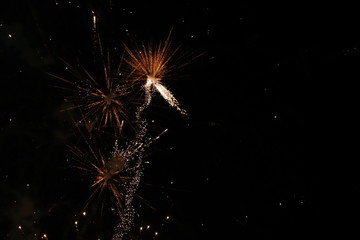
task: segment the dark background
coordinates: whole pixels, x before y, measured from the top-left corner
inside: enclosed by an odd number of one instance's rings
[[[66,146],[74,141],[69,114],[61,111],[64,93],[52,87],[56,81],[45,73],[67,74],[58,57],[91,69],[95,54],[92,10],[97,17],[97,31],[112,53],[121,55],[122,42],[158,41],[165,38],[172,28],[174,43],[180,44],[182,50],[197,53],[205,53],[165,83],[189,113],[189,120],[184,118],[157,95],[147,111],[146,117],[153,132],[159,132],[167,128],[168,132],[146,150],[144,176],[134,203],[138,214],[134,226],[133,239],[322,239],[337,234],[343,238],[358,237],[359,216],[359,187],[356,120],[360,58],[359,15],[354,6],[345,4],[283,3],[258,3],[254,1],[227,2],[219,1],[212,3],[193,1],[151,2],[106,0],[102,1],[59,0],[45,1],[2,1],[0,12],[0,154],[0,239],[44,239],[44,234],[50,239],[111,239],[116,222],[109,211],[101,214],[96,202],[90,203],[83,217],[82,210],[90,194],[88,179],[71,167]]]

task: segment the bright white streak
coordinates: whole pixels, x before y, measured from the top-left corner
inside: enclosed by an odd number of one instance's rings
[[[181,108],[179,103],[175,98],[171,92],[163,85],[159,83],[157,83],[154,85],[159,92],[163,97],[171,106],[176,108],[179,111],[185,116],[187,116],[187,111]]]
[[[161,95],[168,103],[171,106],[177,109],[182,115],[187,116],[187,114],[186,110],[181,108],[180,105],[181,104],[177,101],[173,95],[170,90],[168,90],[165,86],[160,83],[159,79],[151,77],[148,77],[145,85],[146,95],[146,101],[145,105],[149,105],[149,104],[151,100],[151,91],[152,91],[151,87],[154,86],[156,89]]]
[[[93,19],[93,29],[95,32],[96,28],[96,16],[94,12],[95,11],[92,11]]]
[[[145,106],[148,106],[150,104],[152,95],[151,93],[152,91],[152,86],[154,85],[157,80],[158,79],[154,79],[154,78],[149,77],[148,76],[147,81],[145,85]]]

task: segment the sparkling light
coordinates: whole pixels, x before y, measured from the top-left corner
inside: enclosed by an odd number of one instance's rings
[[[186,116],[187,112],[182,108],[171,92],[162,83],[163,79],[169,77],[170,72],[183,66],[189,63],[177,64],[173,62],[176,54],[180,47],[172,48],[171,45],[171,31],[166,40],[157,45],[150,44],[146,45],[137,46],[132,50],[125,44],[125,51],[127,52],[128,56],[124,58],[126,63],[134,69],[129,76],[130,79],[142,82],[145,92],[145,107],[149,105],[155,90],[160,93],[163,98],[168,102],[168,104],[176,109]]]
[[[80,164],[76,167],[81,170],[89,176],[93,181],[91,187],[95,189],[88,201],[87,206],[96,195],[102,196],[106,191],[110,194],[113,204],[112,206],[116,211],[117,216],[119,216],[119,222],[115,230],[113,239],[121,239],[128,234],[132,227],[135,214],[135,210],[132,205],[132,201],[136,193],[139,184],[143,175],[143,153],[148,146],[154,141],[158,139],[166,130],[161,133],[157,136],[152,138],[146,136],[147,130],[147,125],[143,120],[139,125],[136,138],[122,145],[115,141],[113,150],[108,157],[95,143],[91,142],[84,138],[85,144],[87,149],[85,150],[77,146],[70,146],[69,148],[73,159]]]
[[[93,19],[92,17],[93,23],[93,31],[97,30],[96,29],[96,25],[97,21],[96,16],[94,11],[92,11]]]
[[[89,186],[94,190],[84,208],[85,210],[96,195],[101,197],[110,196],[111,204],[102,204],[101,209],[108,205],[118,219],[118,223],[114,230],[113,240],[120,240],[129,238],[130,232],[133,226],[136,213],[132,203],[143,175],[143,154],[146,148],[163,134],[166,130],[154,138],[147,137],[147,123],[141,117],[143,111],[150,103],[155,92],[159,93],[169,105],[179,111],[182,115],[187,116],[187,112],[180,105],[170,90],[163,84],[163,80],[171,76],[171,72],[189,63],[177,64],[175,56],[178,52],[179,47],[172,48],[169,34],[166,40],[156,45],[146,45],[136,46],[134,50],[125,45],[125,52],[128,56],[123,59],[131,69],[129,73],[120,69],[120,64],[114,68],[108,52],[104,54],[99,37],[98,40],[103,70],[99,76],[84,69],[76,68],[64,61],[67,70],[75,77],[73,81],[52,74],[48,74],[69,85],[71,88],[62,88],[72,91],[72,95],[65,100],[73,105],[66,110],[78,109],[82,119],[75,120],[77,129],[81,130],[79,126],[85,126],[87,130],[86,134],[80,133],[84,141],[82,145],[71,145],[69,149],[73,159],[77,162],[76,168],[86,174],[92,182]],[[134,89],[138,90],[139,84],[146,97],[140,101],[141,106],[137,108],[136,117],[136,130],[133,138],[127,138],[126,142],[117,137],[122,135],[121,130],[125,121],[129,121],[127,103],[123,98],[134,93]],[[95,126],[104,132],[104,127],[110,127],[119,131],[115,133],[112,152],[97,143],[92,130]],[[97,34],[96,28],[97,20],[95,12],[91,10],[93,31]],[[150,225],[140,226],[140,230],[150,229]],[[87,211],[81,211],[82,216],[87,216]],[[77,219],[74,223],[78,231],[78,223]],[[160,233],[156,231],[151,231],[155,236]],[[167,215],[164,219],[169,220],[171,216]],[[172,180],[169,184],[175,184]],[[47,238],[46,233],[42,237]]]
[[[119,77],[119,65],[112,66],[109,53],[105,54],[103,52],[100,39],[98,39],[100,51],[101,65],[102,73],[94,75],[84,69],[79,69],[74,67],[65,61],[63,61],[66,66],[65,69],[69,71],[74,77],[74,79],[68,79],[49,73],[48,74],[53,77],[68,85],[68,87],[58,86],[54,86],[67,91],[70,95],[65,97],[65,101],[71,105],[64,108],[68,111],[75,109],[79,111],[82,116],[81,120],[77,121],[77,125],[85,125],[89,132],[95,129],[99,129],[105,127],[112,127],[121,132],[125,120],[128,123],[135,121],[129,118],[127,107],[133,103],[126,100],[129,98],[127,96],[131,93],[129,84],[125,84],[125,81]]]

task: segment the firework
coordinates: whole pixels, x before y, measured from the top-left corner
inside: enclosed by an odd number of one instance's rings
[[[119,212],[120,212],[123,205],[123,196],[124,190],[123,185],[125,181],[128,181],[132,178],[125,172],[128,162],[124,155],[112,153],[110,156],[107,156],[94,145],[86,141],[86,149],[84,150],[76,146],[70,146],[69,148],[72,158],[79,164],[75,167],[84,172],[91,180],[91,186],[94,190],[85,207],[89,204],[95,195],[99,194],[100,196],[106,191],[110,194],[114,208]],[[105,200],[101,203],[103,208]]]
[[[132,178],[137,174],[142,157],[142,152],[144,149],[144,144],[143,139],[146,132],[145,124],[143,124],[136,139],[126,144],[125,147],[120,147],[117,140],[115,141],[112,153],[107,153],[102,150],[95,140],[94,136],[90,135],[88,138],[78,129],[82,137],[85,147],[79,147],[73,145],[69,146],[69,151],[73,159],[78,163],[75,167],[85,173],[91,180],[91,188],[95,189],[89,199],[89,203],[97,193],[101,194],[106,190],[109,192],[113,200],[113,205],[120,213],[125,203],[124,193],[126,193],[128,185],[127,183],[132,182]],[[89,139],[93,140],[91,143]]]
[[[187,114],[186,110],[182,108],[171,92],[162,82],[166,78],[176,69],[180,68],[188,63],[187,62],[180,64],[174,63],[175,56],[180,47],[172,48],[171,43],[171,31],[166,40],[157,45],[151,44],[138,46],[137,44],[132,51],[126,44],[124,47],[128,56],[124,58],[125,62],[132,67],[133,71],[129,75],[134,81],[141,81],[145,91],[145,101],[144,108],[150,104],[152,96],[155,91],[159,92],[163,98],[167,101],[169,105],[180,111],[185,117]]]
[[[142,119],[142,112],[150,104],[154,94],[159,93],[169,105],[179,111],[183,116],[187,116],[186,110],[182,108],[172,93],[162,82],[172,76],[173,72],[190,62],[179,63],[178,59],[179,47],[173,47],[171,43],[171,31],[166,39],[158,44],[136,45],[133,50],[124,44],[124,50],[126,57],[120,58],[118,62],[111,60],[109,51],[105,52],[101,44],[100,38],[97,33],[97,20],[95,14],[92,10],[93,22],[94,46],[98,43],[100,56],[94,63],[102,63],[91,71],[73,66],[67,62],[63,61],[72,78],[61,77],[53,74],[49,74],[69,86],[59,87],[73,93],[64,99],[72,105],[64,110],[76,109],[80,114],[80,119],[75,120],[75,126],[80,130],[79,124],[85,125],[88,131],[86,135],[80,131],[84,144],[80,146],[70,145],[69,150],[72,157],[77,163],[75,167],[83,172],[90,180],[89,187],[93,190],[84,208],[97,196],[103,199],[101,209],[105,207],[105,194],[111,197],[112,208],[116,209],[115,214],[119,221],[114,231],[113,240],[120,240],[128,237],[132,228],[136,211],[133,206],[133,201],[143,175],[143,167],[142,163],[144,151],[150,144],[161,136],[166,130],[154,138],[147,137],[147,126],[146,121]],[[109,142],[97,141],[98,135],[94,135],[93,128],[102,129],[107,127],[112,138],[110,142],[112,150],[104,150]],[[135,136],[125,139],[133,139],[130,141],[120,141],[120,137],[124,136],[123,128],[124,122],[129,123],[136,122],[133,127]],[[145,100],[141,97],[137,100],[140,105],[137,109],[131,104],[138,104],[133,99],[139,97],[134,90],[144,90]],[[124,69],[121,63],[124,60],[130,68]],[[114,67],[114,62],[119,63]]]
[[[82,118],[77,124],[86,124],[91,131],[93,128],[112,127],[120,131],[121,131],[125,120],[128,124],[133,121],[130,117],[129,105],[135,102],[129,102],[132,86],[124,81],[121,77],[120,64],[121,66],[121,59],[119,62],[119,67],[112,69],[110,62],[109,52],[107,52],[107,56],[105,61],[101,45],[100,38],[99,41],[101,58],[103,59],[101,73],[96,76],[92,75],[85,69],[79,69],[72,66],[64,60],[66,68],[76,79],[71,80],[49,73],[48,74],[56,78],[69,85],[69,87],[58,87],[66,90],[72,94],[69,96],[65,97],[65,101],[73,105],[64,109],[68,110],[77,109],[81,111]]]
[[[112,152],[107,154],[102,151],[95,141],[90,142],[88,139],[96,140],[93,136],[87,137],[83,134],[82,135],[85,144],[83,148],[76,146],[69,146],[69,151],[72,157],[77,163],[75,167],[83,172],[91,181],[90,188],[94,189],[87,202],[84,208],[86,208],[96,195],[103,199],[101,208],[102,210],[106,199],[102,197],[106,192],[110,195],[113,208],[117,210],[116,212],[119,218],[119,223],[115,231],[118,240],[123,238],[119,236],[124,236],[128,234],[133,224],[135,210],[132,205],[133,198],[135,197],[140,182],[143,175],[143,168],[142,163],[144,150],[152,143],[168,130],[162,132],[154,138],[146,137],[147,131],[147,126],[144,120],[139,125],[136,138],[134,140],[120,144],[116,139],[115,141]]]

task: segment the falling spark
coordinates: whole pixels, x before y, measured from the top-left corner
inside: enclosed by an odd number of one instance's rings
[[[132,201],[136,193],[139,184],[143,175],[143,169],[142,162],[143,154],[145,147],[149,146],[152,142],[156,140],[163,134],[168,130],[164,131],[154,138],[146,138],[145,135],[147,130],[146,125],[143,121],[143,126],[141,130],[137,140],[131,144],[130,143],[131,149],[137,149],[136,152],[137,153],[136,158],[132,159],[133,165],[132,170],[133,172],[132,179],[124,184],[126,190],[124,199],[125,204],[119,216],[120,217],[119,222],[116,228],[112,240],[122,240],[126,236],[127,236],[131,229],[132,228],[135,214],[135,210],[132,205]]]
[[[152,96],[156,89],[168,103],[171,106],[175,108],[185,116],[187,116],[186,110],[181,108],[179,103],[172,94],[162,83],[163,79],[170,76],[168,75],[174,70],[188,64],[188,62],[181,64],[175,64],[174,61],[175,55],[178,51],[180,47],[171,48],[171,31],[166,40],[158,45],[148,44],[149,45],[135,46],[135,50],[131,50],[127,45],[124,46],[128,57],[124,58],[125,62],[133,68],[133,70],[130,75],[134,80],[143,82],[143,86],[145,91],[145,101],[144,108],[150,104]]]

